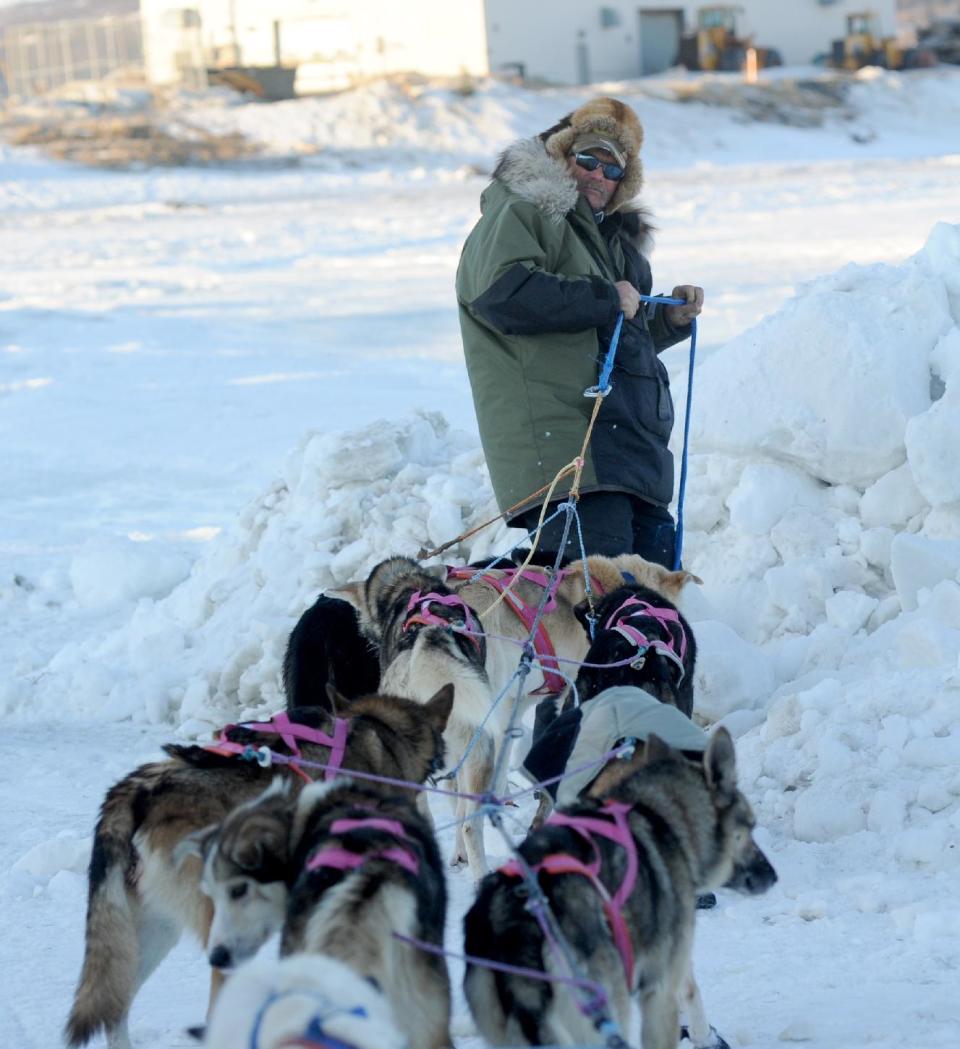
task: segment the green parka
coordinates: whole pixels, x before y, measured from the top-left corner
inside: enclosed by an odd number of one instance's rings
[[[651,272],[639,246],[648,231],[639,211],[622,210],[598,222],[563,161],[548,154],[539,138],[520,141],[507,150],[481,200],[482,216],[466,240],[459,265],[456,284],[465,357],[484,451],[498,504],[504,511],[551,481],[580,451],[594,403],[583,391],[595,384],[620,308],[615,281],[628,279],[643,294],[651,294]],[[582,476],[581,491],[616,490],[632,493],[659,506],[667,506],[673,497],[673,462],[668,443],[674,417],[668,375],[656,353],[689,336],[689,328],[672,328],[660,306],[650,311],[642,306],[635,319],[623,323],[612,380],[613,389],[601,405]],[[569,478],[557,488],[557,496],[569,491]]]

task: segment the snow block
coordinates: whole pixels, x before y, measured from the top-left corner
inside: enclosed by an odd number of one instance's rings
[[[698,644],[697,664],[695,674],[695,711],[711,723],[736,710],[764,706],[777,685],[772,659],[759,648],[742,639],[734,630],[719,621],[702,621],[694,624],[694,633]]]
[[[751,463],[744,469],[739,482],[726,501],[730,514],[730,523],[745,533],[766,536],[790,508],[798,505],[816,507],[822,501],[821,488],[808,476],[796,468],[773,463]]]
[[[754,457],[760,454],[797,464],[813,476],[834,483],[866,486],[903,462],[903,437],[907,420],[930,407],[929,356],[940,336],[953,325],[944,285],[916,262],[903,266],[851,266],[807,286],[799,296],[704,362],[697,382],[712,392],[694,415],[692,441],[699,451],[734,453]],[[850,406],[870,404],[868,413]]]
[[[909,421],[904,435],[908,462],[918,490],[930,505],[936,507],[960,502],[960,465],[957,460],[957,454],[960,449],[960,377],[951,379],[942,398],[935,402],[930,409]]]
[[[922,536],[903,533],[896,536],[891,545],[891,569],[895,586],[904,610],[911,611],[918,607],[917,594],[922,587],[931,589],[943,580],[956,580],[960,575],[960,541],[931,539]]]
[[[858,509],[865,528],[884,527],[900,528],[912,517],[926,508],[927,504],[916,485],[909,465],[904,463],[880,478],[864,492]]]

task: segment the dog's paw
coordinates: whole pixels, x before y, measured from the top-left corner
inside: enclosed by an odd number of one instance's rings
[[[684,1025],[681,1028],[680,1037],[681,1047],[685,1041],[694,1049],[731,1049],[729,1043],[719,1034],[715,1028],[711,1026],[706,1040],[694,1043],[689,1031],[688,1027]]]
[[[459,869],[467,865],[467,859],[465,853],[456,852],[452,855],[449,862],[450,867],[454,869]]]
[[[697,902],[696,906],[697,910],[713,909],[717,904],[717,896],[712,892],[701,894],[699,894],[697,898]]]

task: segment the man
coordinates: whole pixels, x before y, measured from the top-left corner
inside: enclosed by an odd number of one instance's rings
[[[481,201],[482,216],[464,244],[457,276],[457,292],[465,355],[482,442],[499,507],[505,511],[550,482],[580,452],[594,403],[583,391],[595,384],[619,314],[624,316],[609,395],[603,401],[587,452],[578,507],[587,553],[612,555],[630,551],[673,568],[675,528],[667,508],[673,496],[673,458],[667,446],[674,418],[668,375],[656,354],[690,335],[690,321],[702,311],[703,289],[689,285],[675,287],[672,296],[685,299],[685,306],[641,307],[639,294],[650,294],[653,279],[643,249],[651,231],[644,212],[633,200],[642,185],[641,126],[633,110],[613,98],[597,98],[536,137],[516,142],[504,152]],[[562,514],[541,535],[538,561],[553,562],[561,540]],[[539,500],[529,500],[510,515],[509,523],[532,530],[539,518]],[[581,555],[575,527],[563,553],[567,559]],[[569,477],[554,492],[560,498],[570,490]]]

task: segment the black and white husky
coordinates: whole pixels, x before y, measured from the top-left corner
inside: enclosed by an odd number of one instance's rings
[[[446,892],[443,867],[432,829],[409,797],[390,788],[356,784],[339,778],[304,788],[296,799],[280,780],[257,799],[232,812],[223,825],[197,837],[195,843],[203,858],[202,887],[213,902],[211,963],[224,967],[241,964],[277,929],[282,929],[281,955],[314,954],[336,958],[382,991],[411,1049],[443,1049],[449,1045],[450,991],[445,959],[397,938],[394,933],[442,948],[446,910]]]

